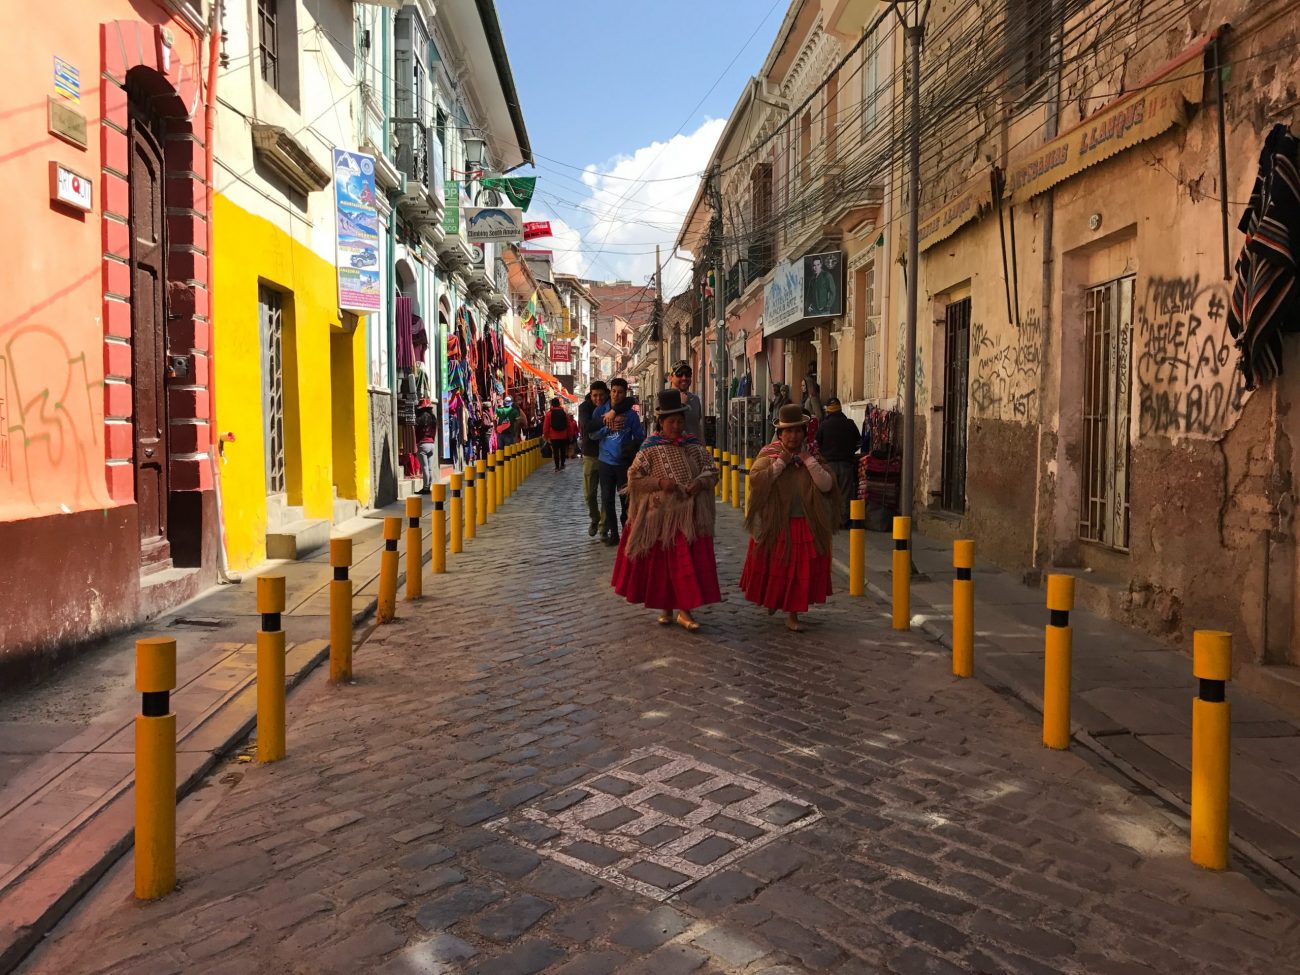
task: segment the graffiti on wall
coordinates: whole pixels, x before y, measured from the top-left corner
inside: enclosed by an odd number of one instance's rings
[[[996,334],[977,321],[971,325],[971,356],[973,369],[970,381],[970,401],[976,415],[988,418],[1024,422],[1034,419],[1041,368],[1042,332],[1041,317],[1031,309],[1013,329]]]
[[[1148,280],[1136,308],[1137,327],[1134,341],[1139,399],[1139,436],[1219,437],[1234,424],[1246,401],[1245,379],[1237,365],[1238,354],[1227,327],[1228,291],[1219,283],[1203,285],[1199,276],[1173,278],[1153,277]]]
[[[905,346],[906,324],[900,322],[898,334],[899,340],[896,345],[896,396],[901,404],[904,394],[904,386],[906,377],[905,358]],[[926,381],[923,350],[918,335],[915,369],[915,397],[918,404],[926,402]]]
[[[85,352],[74,355],[57,329],[31,324],[10,334],[0,352],[0,489],[0,500],[24,500],[34,504],[53,501],[103,501],[102,481],[91,475],[103,461],[100,434],[103,421],[95,405],[101,401],[103,381],[91,377]],[[42,480],[54,477],[66,492],[55,498],[39,496],[36,485],[38,471]]]

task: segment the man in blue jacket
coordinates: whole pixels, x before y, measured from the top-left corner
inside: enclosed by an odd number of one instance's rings
[[[616,498],[627,482],[627,470],[646,435],[639,416],[633,409],[626,380],[617,377],[609,383],[611,400],[593,413],[592,424],[595,428],[591,434],[592,438],[599,442],[599,458],[602,511],[601,538],[608,545],[618,545],[621,525],[625,525],[629,501],[624,493],[621,497],[621,512],[615,508]]]

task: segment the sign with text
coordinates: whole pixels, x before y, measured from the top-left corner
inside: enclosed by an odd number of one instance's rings
[[[770,335],[803,319],[804,283],[804,264],[802,260],[782,262],[774,271],[772,278],[764,287],[764,335]]]
[[[333,153],[336,229],[336,261],[339,309],[365,314],[378,312],[381,307],[381,272],[379,256],[380,243],[376,203],[375,160],[373,156],[335,148]]]
[[[90,179],[55,162],[50,163],[51,182],[51,199],[72,208],[85,212],[91,211],[93,207],[93,185]]]
[[[522,210],[515,208],[491,207],[465,207],[465,237],[468,242],[506,242],[523,241],[524,231]]]
[[[561,362],[568,363],[572,361],[572,344],[568,341],[552,341],[550,344],[550,360],[553,362]]]

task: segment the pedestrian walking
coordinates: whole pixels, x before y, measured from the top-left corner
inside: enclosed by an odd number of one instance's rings
[[[600,442],[601,536],[606,545],[617,545],[620,537],[620,524],[627,524],[628,500],[624,491],[628,469],[644,437],[644,430],[638,413],[633,409],[626,380],[616,377],[610,383],[610,400],[593,415],[593,438]]]
[[[573,423],[558,398],[552,398],[550,408],[544,416],[542,427],[542,436],[550,450],[556,472],[563,471],[566,465],[569,443],[572,438]]]
[[[839,397],[831,397],[825,403],[826,417],[816,430],[815,437],[819,455],[834,475],[840,497],[839,525],[842,529],[848,527],[850,501],[857,497],[857,453],[861,440],[861,433],[856,423],[843,412]]]
[[[685,421],[685,434],[697,438],[700,436],[703,411],[702,401],[698,395],[691,391],[693,371],[689,363],[684,360],[677,363],[673,369],[671,386],[679,392],[681,404],[686,407]]]
[[[512,397],[506,396],[501,406],[496,412],[496,430],[499,440],[499,446],[506,446],[513,445],[519,442],[519,437],[523,422],[523,418],[520,409],[515,405]]]
[[[766,607],[771,615],[783,610],[787,615],[785,627],[797,633],[805,629],[798,617],[812,605],[824,602],[831,593],[831,546],[839,495],[832,473],[821,463],[806,441],[807,418],[798,404],[783,406],[776,427],[776,439],[762,449],[750,472],[750,509],[745,521],[751,537],[740,583],[746,600]]]
[[[590,384],[588,395],[578,407],[578,425],[580,432],[579,444],[583,459],[583,492],[589,515],[589,537],[595,537],[601,528],[601,517],[599,486],[599,458],[600,442],[591,435],[604,421],[598,420],[593,423],[593,416],[607,401],[609,393],[607,384],[597,379]]]
[[[424,398],[417,404],[415,429],[422,479],[420,494],[430,494],[435,470],[437,450],[437,434],[438,424],[436,411],[430,399]]]
[[[656,413],[657,433],[646,439],[627,473],[630,510],[611,577],[614,590],[629,601],[662,611],[657,621],[664,626],[676,623],[691,632],[700,629],[691,612],[701,606],[721,601],[713,542],[715,518],[714,493],[718,472],[706,447],[685,429],[688,410],[677,388],[659,392]]]

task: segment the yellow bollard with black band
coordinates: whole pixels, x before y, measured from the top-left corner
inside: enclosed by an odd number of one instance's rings
[[[353,613],[352,607],[353,587],[348,573],[353,557],[352,538],[332,538],[329,544],[330,563],[333,571],[333,578],[330,584],[330,683],[336,684],[352,681]]]
[[[399,567],[398,544],[401,535],[402,519],[398,516],[384,517],[383,526],[384,548],[381,554],[379,589],[377,601],[377,617],[380,623],[391,623],[395,617],[397,580]]]
[[[1230,751],[1231,744],[1230,705],[1226,700],[1226,683],[1231,677],[1232,638],[1230,633],[1218,631],[1194,631],[1193,672],[1198,682],[1198,693],[1193,702],[1192,725],[1190,837],[1190,858],[1199,866],[1214,870],[1224,870],[1228,868],[1229,847]]]
[[[142,697],[141,713],[135,718],[135,822],[134,851],[135,897],[142,900],[157,899],[172,891],[176,882],[175,848],[176,836],[176,716],[170,709],[170,692],[176,687],[176,640],[168,637],[151,637],[136,641],[136,686]]]
[[[454,553],[461,553],[463,549],[463,505],[462,494],[464,486],[464,476],[459,473],[452,473],[450,480],[450,499],[448,517],[450,533],[449,552]]]
[[[849,595],[854,596],[864,596],[866,591],[865,576],[866,550],[866,503],[862,500],[852,500],[850,504],[849,565]]]
[[[262,622],[256,636],[257,758],[262,764],[278,761],[285,757],[285,653],[286,639],[281,620],[286,606],[285,576],[258,576],[256,590],[257,609]]]
[[[974,606],[973,573],[974,540],[955,540],[953,544],[953,561],[955,573],[953,584],[953,628],[952,665],[954,677],[968,678],[973,676]]]
[[[910,609],[911,556],[910,551],[911,529],[911,517],[896,516],[893,521],[892,584],[892,626],[894,630],[910,630]]]
[[[464,478],[464,518],[463,539],[472,541],[476,536],[476,528],[478,519],[477,510],[476,488],[477,478],[477,464],[466,464]]]
[[[406,600],[420,599],[423,595],[423,585],[422,572],[423,562],[421,521],[422,515],[422,499],[416,496],[406,498],[406,517],[407,521],[406,536]]]
[[[1049,621],[1045,633],[1044,687],[1043,702],[1043,744],[1058,751],[1068,749],[1070,738],[1072,643],[1072,628],[1069,621],[1069,615],[1073,607],[1075,581],[1073,576],[1062,574],[1048,575],[1047,598]]]

